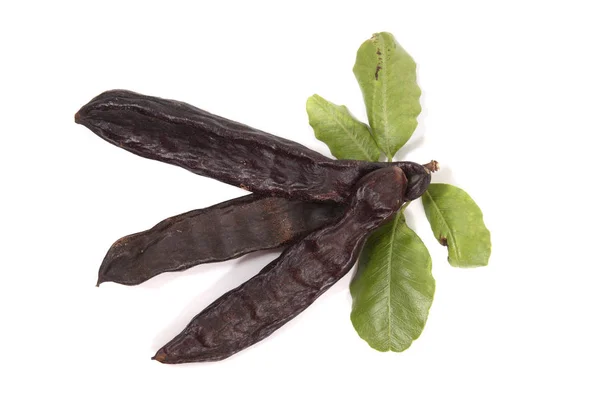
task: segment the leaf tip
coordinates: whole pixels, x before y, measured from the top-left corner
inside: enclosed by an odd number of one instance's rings
[[[314,115],[313,113],[318,101],[319,97],[317,94],[313,94],[313,95],[308,97],[306,101],[305,108],[308,115],[309,121],[309,123],[312,127],[312,120]]]
[[[447,247],[448,245],[447,238],[441,235],[438,239],[438,242],[443,246]]]

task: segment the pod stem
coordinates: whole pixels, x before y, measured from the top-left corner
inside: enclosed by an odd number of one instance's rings
[[[423,167],[429,171],[430,173],[434,173],[440,169],[439,164],[437,161],[433,160],[428,163],[423,165]]]

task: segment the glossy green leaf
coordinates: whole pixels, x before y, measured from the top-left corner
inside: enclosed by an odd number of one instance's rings
[[[392,34],[384,32],[375,34],[372,38],[363,43],[358,51],[353,71],[362,91],[367,110],[369,122],[375,141],[389,159],[409,140],[417,126],[417,117],[421,111],[419,100],[421,92],[416,79],[416,64],[410,55],[397,43]]]
[[[423,195],[422,199],[426,215],[436,238],[441,244],[448,247],[448,260],[451,265],[457,267],[474,267],[487,265],[491,252],[491,244],[490,233],[484,223],[481,210],[469,195],[460,188],[447,184],[431,184],[428,189]]]
[[[378,161],[381,153],[372,137],[368,126],[352,116],[346,106],[341,106],[334,104],[315,94],[307,99],[306,108],[309,118],[309,122],[314,131],[316,138],[326,144],[329,148],[332,154],[338,159],[354,159],[370,161]]]
[[[408,227],[402,213],[398,213],[395,219],[380,228],[370,236],[361,254],[357,273],[352,282],[350,288],[353,300],[351,320],[359,336],[375,349],[381,351],[404,351],[419,337],[424,328],[433,299],[435,288],[435,282],[431,272],[431,259],[427,249],[416,233]]]

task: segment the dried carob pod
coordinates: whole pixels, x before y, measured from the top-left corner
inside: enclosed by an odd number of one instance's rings
[[[265,338],[304,310],[352,268],[368,235],[394,215],[405,199],[407,179],[402,170],[396,167],[388,167],[371,173],[362,178],[355,186],[344,214],[337,222],[315,231],[286,249],[281,256],[269,264],[253,278],[222,296],[197,315],[181,333],[159,350],[153,358],[163,363],[180,363],[222,360]]]
[[[137,155],[179,166],[199,175],[213,178],[265,196],[275,196],[307,201],[329,201],[343,203],[348,197],[354,184],[367,173],[391,164],[350,160],[332,160],[299,144],[215,115],[182,102],[143,95],[125,90],[111,90],[101,94],[82,107],[75,116],[75,121],[87,127],[103,139]],[[430,180],[430,173],[424,166],[410,162],[397,162],[392,164],[401,167],[408,179],[407,199],[412,200],[422,195]]]
[[[206,208],[192,211],[172,217],[160,222],[151,229],[121,238],[112,245],[105,257],[99,271],[98,284],[109,281],[127,285],[137,285],[163,272],[181,271],[199,264],[228,260],[254,251],[275,248],[295,241],[324,225],[332,223],[342,215],[343,207],[334,203],[311,203],[274,197],[266,197],[253,194],[238,198]]]

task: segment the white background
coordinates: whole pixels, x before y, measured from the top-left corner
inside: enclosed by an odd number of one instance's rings
[[[1,286],[2,398],[147,399],[158,398],[253,399],[322,398],[481,399],[600,399],[599,292],[597,169],[600,97],[599,27],[595,1],[455,1],[273,2],[192,2],[188,3],[52,2],[3,2],[0,8],[0,114],[2,194]],[[182,101],[296,141],[329,155],[326,146],[314,139],[305,114],[305,99],[315,92],[365,118],[360,91],[351,72],[357,47],[374,32],[390,31],[417,62],[423,109],[417,131],[400,157],[422,163],[437,158],[443,169],[433,180],[453,183],[467,190],[481,207],[494,242],[489,267],[463,271],[446,264],[446,250],[435,242],[419,202],[410,205],[408,221],[430,248],[438,291],[423,335],[404,353],[377,353],[357,336],[350,322],[349,274],[305,312],[260,344],[222,362],[172,366],[149,360],[156,350],[183,328],[191,318],[221,294],[248,279],[277,255],[271,252],[157,277],[137,288],[110,284],[95,288],[97,269],[108,247],[120,236],[148,228],[165,217],[244,195],[243,191],[174,167],[136,157],[107,143],[72,121],[77,109],[105,89],[122,88]]]

